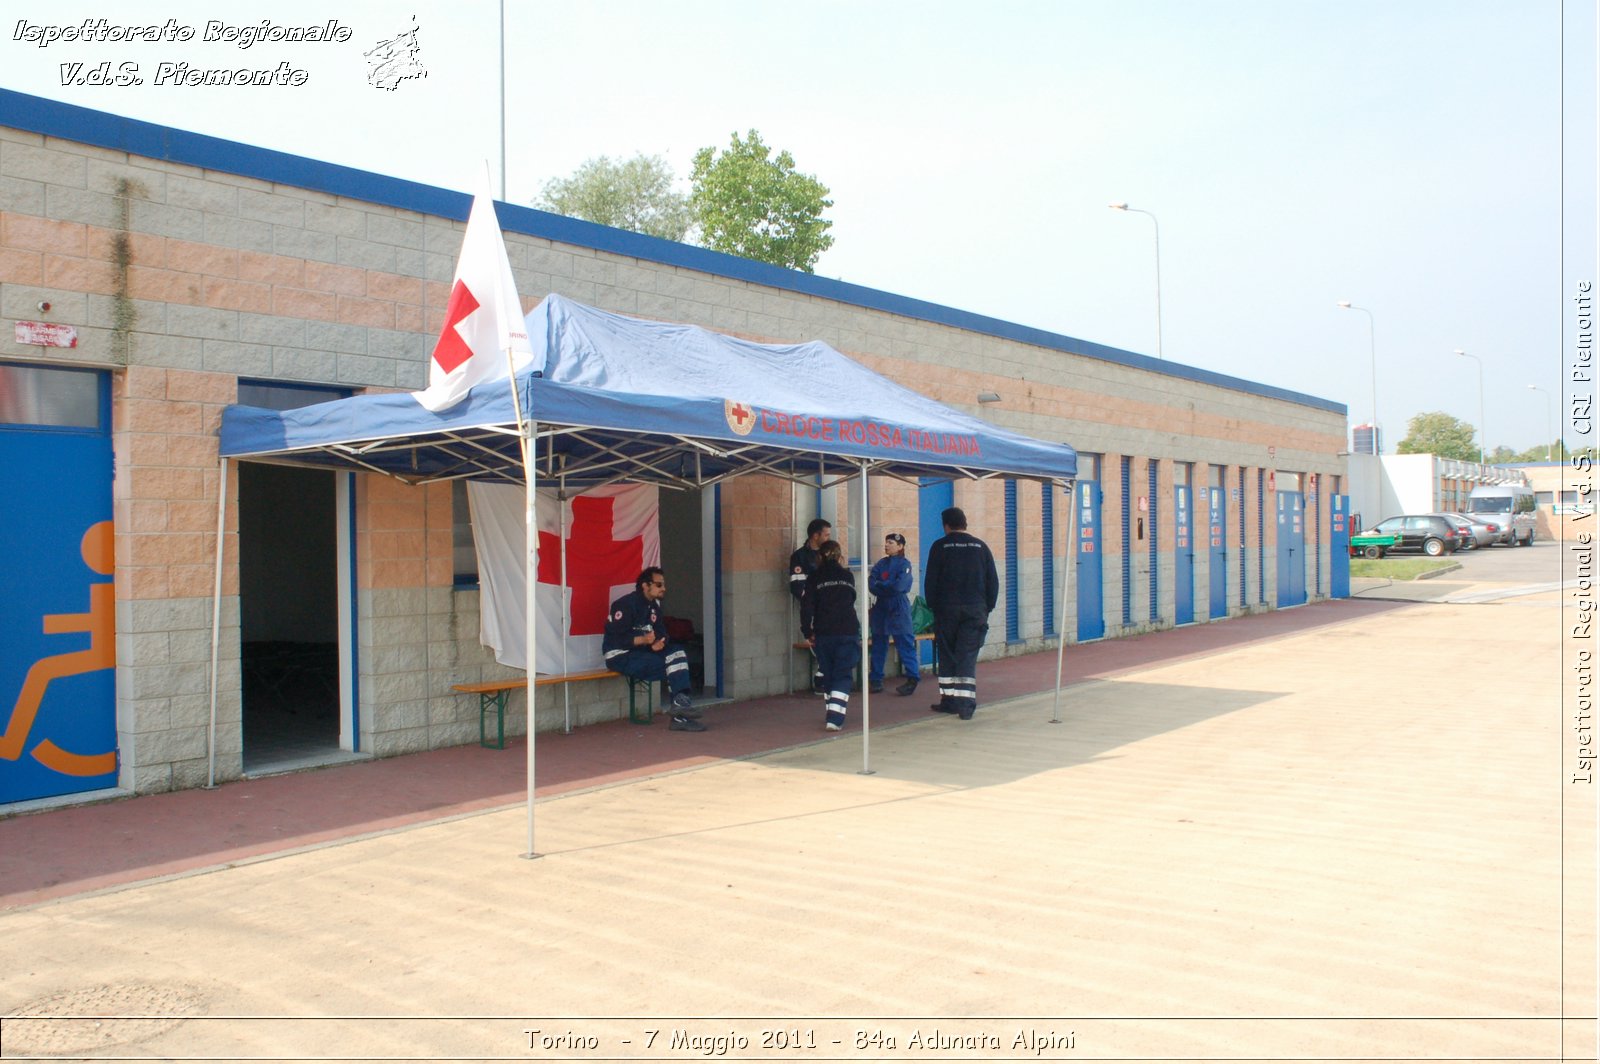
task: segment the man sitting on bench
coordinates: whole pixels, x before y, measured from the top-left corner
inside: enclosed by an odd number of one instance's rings
[[[693,706],[689,695],[690,673],[686,654],[677,644],[668,644],[664,616],[659,603],[666,593],[662,568],[652,566],[642,570],[636,581],[636,590],[612,603],[607,618],[602,646],[606,668],[630,678],[654,681],[665,680],[670,694],[671,730],[698,732],[707,728],[699,719],[701,711]]]

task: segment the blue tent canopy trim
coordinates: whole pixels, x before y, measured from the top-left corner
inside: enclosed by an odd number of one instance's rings
[[[460,479],[523,481],[517,410],[537,426],[535,475],[582,487],[627,480],[681,487],[702,486],[758,472],[806,482],[869,473],[909,479],[929,476],[1072,481],[1076,473],[1076,452],[1069,445],[1043,442],[1003,429],[902,387],[820,342],[786,345],[761,344],[691,326],[623,317],[551,294],[526,316],[535,358],[516,381],[516,400],[506,379],[480,384],[452,409],[430,413],[409,393],[362,395],[286,411],[231,405],[222,414],[221,456],[337,469],[374,471],[415,483]]]

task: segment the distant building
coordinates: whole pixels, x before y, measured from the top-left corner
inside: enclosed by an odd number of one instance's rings
[[[1382,453],[1381,431],[1376,425],[1362,424],[1353,427],[1353,434],[1352,453],[1356,454],[1377,455]]]
[[[1424,454],[1389,455],[1351,454],[1348,464],[1351,514],[1360,520],[1361,527],[1370,527],[1390,515],[1464,511],[1474,487],[1489,484],[1529,484],[1529,477],[1522,467],[1494,466]],[[1541,523],[1540,536],[1548,534]]]

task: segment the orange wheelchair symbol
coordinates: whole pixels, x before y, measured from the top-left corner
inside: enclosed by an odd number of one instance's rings
[[[47,635],[80,632],[89,633],[89,649],[38,658],[28,671],[0,741],[0,760],[15,761],[21,757],[50,681],[115,667],[115,617],[114,584],[109,581],[89,583],[89,610],[85,613],[44,615],[43,632]],[[30,754],[43,765],[65,775],[85,777],[104,775],[117,769],[115,751],[86,756],[65,750],[47,738],[38,742]],[[83,536],[80,549],[84,561],[93,572],[109,578],[114,573],[112,521],[94,523]]]

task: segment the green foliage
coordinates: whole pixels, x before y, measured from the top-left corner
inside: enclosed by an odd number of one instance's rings
[[[1497,458],[1492,461],[1514,464],[1543,463],[1547,460],[1557,462],[1565,461],[1571,453],[1567,450],[1564,440],[1555,440],[1548,444],[1539,444],[1522,451],[1513,453],[1509,458]],[[1494,454],[1499,455],[1501,451],[1509,451],[1509,448],[1497,447]]]
[[[735,131],[727,148],[719,155],[713,147],[704,147],[693,156],[689,201],[704,247],[809,273],[822,253],[832,246],[831,223],[821,213],[833,205],[828,188],[811,175],[796,172],[792,154],[783,150],[774,158],[754,128],[742,139]]]
[[[683,241],[693,221],[686,196],[672,189],[673,174],[661,157],[638,155],[626,160],[613,160],[605,155],[585,161],[570,177],[551,180],[543,187],[543,198],[535,205],[551,212],[675,241]]]
[[[1432,454],[1440,457],[1477,462],[1480,450],[1475,442],[1475,432],[1472,426],[1446,413],[1437,411],[1414,415],[1408,422],[1408,433],[1396,450],[1401,454]]]

